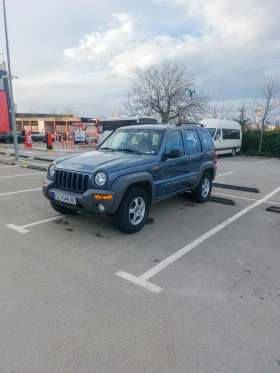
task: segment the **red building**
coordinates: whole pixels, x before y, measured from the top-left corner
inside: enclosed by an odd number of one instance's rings
[[[4,62],[0,62],[0,133],[2,132],[6,132],[10,131],[10,119],[9,110],[10,106],[9,97],[9,88],[7,76],[7,72],[5,68],[5,64]]]

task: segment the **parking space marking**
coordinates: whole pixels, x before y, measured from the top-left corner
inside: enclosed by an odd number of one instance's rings
[[[24,159],[20,159],[20,161],[28,164],[38,165],[42,166],[46,166],[46,164],[44,163],[42,164],[34,162],[27,161]]]
[[[20,233],[29,233],[29,229],[28,231],[26,228],[37,225],[51,221],[59,219],[61,219],[65,216],[62,215],[61,215],[51,218],[35,222],[23,225],[24,226],[19,226],[12,224],[7,224],[6,227],[8,227],[17,231]]]
[[[42,175],[42,172],[38,173],[32,173],[28,174],[14,175],[4,176],[0,176],[0,179],[5,178],[21,177],[29,176],[34,175]]]
[[[4,193],[0,194],[0,198],[2,196],[4,196],[16,194],[28,192],[42,190],[42,188],[36,188],[34,189],[24,190],[12,192]]]
[[[232,223],[251,210],[256,207],[270,199],[273,196],[280,191],[280,187],[279,187],[258,201],[247,207],[214,228],[204,234],[189,244],[167,258],[140,276],[138,277],[132,275],[123,271],[116,272],[116,275],[125,279],[131,282],[147,289],[155,293],[160,293],[163,289],[158,287],[154,288],[155,285],[148,282],[149,279],[158,273],[190,251]]]
[[[262,164],[263,163],[272,161],[272,159],[268,159],[270,160],[267,160],[259,162],[257,163]]]
[[[227,172],[229,173],[225,173],[220,175],[216,175],[216,177],[219,177],[231,174],[235,173],[233,172]]]
[[[20,167],[17,165],[10,165],[6,166],[0,166],[0,170],[2,168],[14,167],[12,168]]]

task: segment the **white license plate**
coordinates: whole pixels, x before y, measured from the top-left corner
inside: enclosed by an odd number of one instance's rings
[[[70,204],[75,205],[76,205],[76,198],[66,195],[58,193],[53,193],[53,197],[55,200]]]

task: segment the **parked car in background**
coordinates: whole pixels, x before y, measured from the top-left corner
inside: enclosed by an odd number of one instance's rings
[[[3,132],[5,133],[0,133],[0,142],[8,144],[13,143],[13,133],[11,132]],[[21,133],[17,132],[18,142],[19,143],[24,143],[24,137]]]
[[[45,138],[46,140],[46,135],[44,133],[38,132],[28,131],[27,133],[31,134],[31,137],[33,142],[44,141]]]
[[[200,122],[209,132],[214,141],[217,154],[229,154],[233,157],[241,150],[242,138],[242,132],[240,124],[236,121],[229,120],[215,119],[205,119]]]
[[[55,142],[56,138],[54,134],[52,134],[52,141]],[[43,142],[46,143],[46,134],[44,134]]]

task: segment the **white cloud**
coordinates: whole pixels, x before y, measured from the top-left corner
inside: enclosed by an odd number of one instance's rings
[[[88,35],[85,35],[84,39],[80,41],[80,45],[66,50],[64,52],[65,57],[75,60],[84,60],[100,62],[105,62],[117,53],[125,49],[135,40],[134,29],[133,16],[129,14],[113,14],[113,18],[114,22],[108,25],[108,29],[101,32],[94,32]]]
[[[61,55],[56,54],[56,65],[47,69],[43,66],[44,73],[32,72],[23,79],[18,81],[17,95],[21,97],[22,102],[29,100],[34,101],[40,97],[47,102],[53,94],[58,101],[65,101],[79,102],[79,107],[94,107],[103,112],[120,106],[123,93],[128,83],[126,77],[131,74],[136,65],[143,66],[152,63],[159,63],[166,59],[174,59],[186,64],[191,72],[196,74],[198,87],[211,93],[221,89],[225,99],[241,99],[255,97],[255,87],[265,72],[280,65],[280,24],[277,19],[280,5],[278,0],[207,0],[153,0],[145,14],[136,15],[133,2],[127,1],[127,6],[119,9],[126,12],[113,14],[110,22],[106,19],[107,24],[103,22],[82,29],[76,28],[74,41],[71,45],[69,34],[67,41],[68,47],[61,51]],[[177,19],[172,16],[179,12],[185,16],[184,22],[175,27]],[[77,42],[79,33],[82,40]],[[162,16],[158,18],[159,8]],[[53,59],[52,55],[47,64]]]

